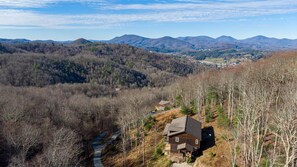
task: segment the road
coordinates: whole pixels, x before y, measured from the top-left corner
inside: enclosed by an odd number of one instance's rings
[[[112,143],[112,141],[113,141],[119,137],[120,133],[120,131],[117,131],[109,138],[107,142],[103,143],[102,144],[102,140],[109,134],[107,132],[103,132],[95,138],[92,144],[92,146],[94,150],[94,160],[93,158],[94,167],[103,167],[103,165],[101,159],[101,155],[102,151],[106,148],[106,146]]]

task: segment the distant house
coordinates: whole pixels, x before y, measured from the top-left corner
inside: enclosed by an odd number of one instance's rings
[[[163,132],[163,135],[166,143],[165,150],[164,150],[166,155],[174,156],[177,157],[182,158],[191,156],[193,152],[200,148],[200,143],[202,139],[202,137],[201,122],[198,121],[188,116],[184,116],[173,120],[170,124],[167,124]]]
[[[172,105],[170,101],[166,101],[162,100],[155,106],[156,111],[164,111],[166,107],[170,107]]]

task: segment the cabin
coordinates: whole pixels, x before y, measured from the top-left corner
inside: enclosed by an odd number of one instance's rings
[[[202,135],[201,122],[198,121],[194,119],[189,116],[185,116],[172,120],[172,122],[168,124],[167,123],[163,132],[164,140],[166,144],[165,147],[165,151],[164,149],[165,154],[172,157],[173,156],[185,160],[185,157],[189,157],[193,155],[191,154],[200,148],[200,143],[202,139]]]
[[[164,111],[166,107],[170,107],[171,106],[171,102],[170,101],[166,101],[162,100],[155,106],[156,111]]]

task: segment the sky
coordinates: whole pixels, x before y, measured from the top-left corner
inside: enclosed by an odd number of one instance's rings
[[[134,34],[152,38],[156,38],[166,36],[178,37],[183,36],[196,36],[205,35],[213,37],[218,37],[222,35],[232,36],[238,39],[242,39],[258,35],[264,35],[269,37],[297,39],[297,0],[0,0],[0,38],[24,38],[34,40],[40,39],[43,40],[49,39],[56,40],[73,40],[79,38],[83,38],[97,40],[106,40],[126,34]]]

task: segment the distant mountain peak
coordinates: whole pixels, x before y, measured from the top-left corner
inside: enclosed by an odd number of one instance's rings
[[[257,35],[259,36],[250,37],[252,38],[248,38],[245,40],[252,40],[250,39],[255,40],[264,40],[275,39],[277,38],[271,38],[261,35]]]
[[[222,36],[221,36],[215,39],[219,42],[234,42],[238,40],[230,36],[226,36],[224,35]]]
[[[170,36],[165,36],[159,39],[176,39]]]
[[[138,40],[149,39],[138,35],[128,34],[126,34],[118,37],[116,37],[111,40],[133,40],[131,39],[135,40]]]
[[[80,38],[76,40],[71,43],[72,44],[79,44],[77,45],[85,44],[92,43],[92,42],[83,38]]]
[[[170,40],[174,41],[178,41],[180,40],[169,36],[165,36],[163,37],[154,39],[157,40],[169,40],[172,41]]]
[[[138,35],[132,34],[125,34],[119,37],[138,37],[145,38],[143,37]]]
[[[253,38],[269,38],[267,37],[262,35],[258,35]]]
[[[215,39],[231,39],[236,40],[236,39],[230,36],[223,35],[217,38]]]

